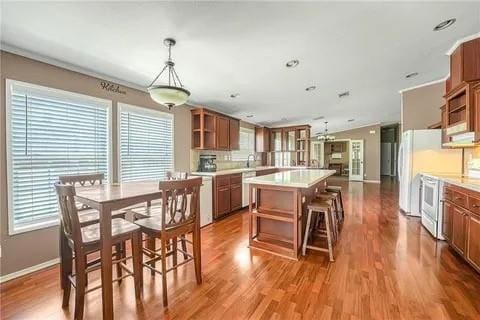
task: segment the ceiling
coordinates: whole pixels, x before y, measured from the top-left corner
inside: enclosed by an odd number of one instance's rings
[[[163,66],[167,52],[162,40],[167,37],[174,37],[178,43],[173,49],[173,59],[182,82],[191,92],[191,103],[210,107],[248,121],[271,126],[310,123],[315,133],[323,129],[323,120],[312,120],[323,115],[329,122],[329,128],[332,132],[379,122],[386,123],[400,120],[400,89],[443,78],[448,72],[448,57],[445,53],[457,39],[480,32],[480,2],[419,2],[415,3],[387,2],[352,3],[306,2],[131,2],[77,3],[41,2],[3,2],[1,6],[1,39],[3,47],[14,48],[64,62],[81,69],[145,88]],[[454,17],[458,21],[450,28],[437,32],[431,31],[439,22]],[[286,69],[285,62],[297,58],[300,62],[297,68]],[[350,96],[339,99],[338,93],[350,90]],[[418,71],[418,76],[406,80],[405,75]],[[306,92],[305,87],[316,85],[316,90]],[[240,93],[237,98],[230,98],[231,93]]]

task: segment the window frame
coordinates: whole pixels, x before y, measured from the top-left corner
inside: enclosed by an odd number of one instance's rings
[[[6,79],[5,86],[5,112],[6,120],[5,130],[6,150],[7,200],[8,234],[10,236],[32,231],[39,230],[59,225],[60,221],[59,216],[53,219],[46,219],[42,221],[37,221],[19,226],[15,226],[13,207],[13,175],[12,168],[13,164],[12,139],[11,112],[12,114],[12,95],[15,87],[19,87],[33,93],[40,93],[44,96],[68,102],[78,103],[80,101],[94,103],[101,107],[105,107],[107,114],[107,178],[110,182],[112,178],[113,163],[112,154],[112,101],[107,99],[100,98],[69,91],[11,79]]]
[[[121,149],[121,115],[122,111],[129,111],[134,112],[148,116],[159,117],[166,119],[172,120],[172,158],[173,170],[175,170],[175,135],[174,137],[175,129],[175,119],[173,113],[166,112],[146,107],[119,102],[117,104],[116,129],[117,137],[116,141],[117,147],[117,180],[120,184],[122,182]]]
[[[241,139],[241,134],[243,130],[246,134],[252,135],[252,140],[253,144],[252,149],[244,149],[232,150],[231,153],[230,158],[231,156],[231,161],[248,161],[248,157],[250,154],[254,154],[256,158],[255,143],[255,129],[253,128],[244,127],[240,127],[239,132],[239,139]],[[239,147],[241,147],[242,143],[239,143]]]

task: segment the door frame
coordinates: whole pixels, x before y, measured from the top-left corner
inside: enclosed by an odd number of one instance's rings
[[[349,180],[352,181],[364,181],[364,139],[350,139],[349,150]],[[353,143],[357,143],[360,142],[361,144],[360,150],[361,152],[361,156],[360,164],[361,162],[360,171],[361,169],[360,175],[354,175],[352,174],[353,170],[352,162],[353,158],[353,150],[352,145]]]

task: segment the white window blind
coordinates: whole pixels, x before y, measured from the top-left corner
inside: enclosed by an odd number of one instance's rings
[[[239,135],[239,150],[231,151],[231,157],[233,161],[246,161],[249,155],[255,153],[255,133],[253,129],[241,127]],[[254,161],[252,158],[250,160]]]
[[[102,172],[108,178],[109,160],[109,124],[110,102],[64,91],[7,80],[7,130],[9,217],[9,233],[13,234],[58,224],[58,211],[56,193],[53,185],[60,175]]]
[[[159,179],[164,178],[167,171],[173,169],[173,118],[170,114],[158,111],[149,110],[145,108],[119,104],[119,113],[120,123],[119,127],[120,165],[120,181],[129,181]]]

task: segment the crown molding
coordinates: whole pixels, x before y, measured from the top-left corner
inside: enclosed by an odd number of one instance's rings
[[[89,76],[121,85],[144,92],[148,92],[146,88],[133,83],[97,72],[66,62],[53,58],[36,53],[25,49],[10,45],[8,43],[0,42],[0,50],[28,58],[34,60],[48,64],[71,71],[83,74]]]
[[[447,80],[450,75],[448,73],[446,76],[440,79],[435,80],[421,84],[414,86],[402,89],[398,91],[401,94],[405,93],[404,92],[416,89],[427,86],[439,83],[444,82]]]
[[[456,41],[452,47],[446,52],[446,55],[450,56],[457,48],[459,46],[465,42],[475,39],[480,37],[480,32],[475,34],[474,34],[460,39]]]

